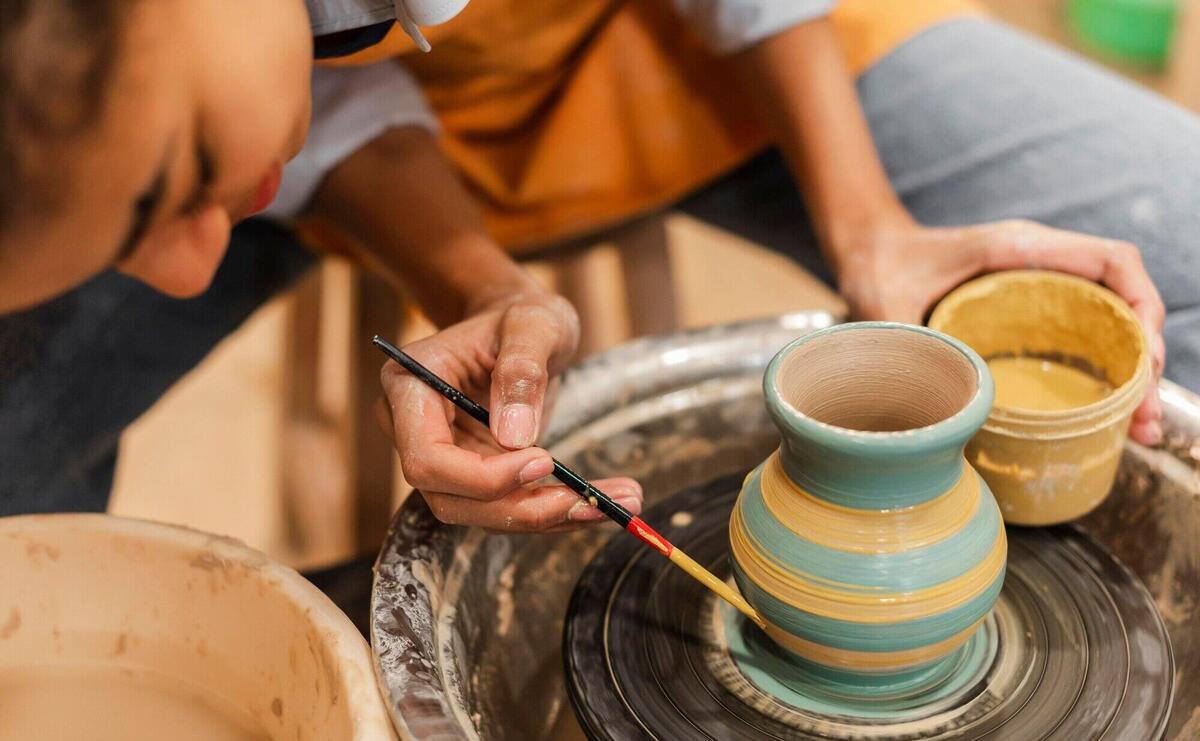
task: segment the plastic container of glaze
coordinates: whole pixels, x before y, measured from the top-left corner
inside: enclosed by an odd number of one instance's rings
[[[1045,360],[1083,372],[1085,383],[1103,382],[1112,389],[1103,398],[1075,407],[1046,411],[1009,400],[995,405],[983,427],[968,444],[966,457],[991,487],[1006,522],[1022,525],[1048,525],[1071,521],[1095,509],[1107,496],[1113,483],[1133,411],[1140,402],[1151,377],[1150,358],[1140,324],[1129,306],[1111,291],[1081,278],[1048,271],[1015,271],[992,274],[967,283],[950,293],[934,310],[928,326],[962,340],[986,360],[1025,358]],[[1004,400],[1003,381],[997,378],[997,400]]]
[[[0,741],[87,739],[94,741],[391,741],[395,738],[374,677],[368,646],[348,618],[326,597],[298,573],[233,540],[179,527],[90,514],[0,517]]]

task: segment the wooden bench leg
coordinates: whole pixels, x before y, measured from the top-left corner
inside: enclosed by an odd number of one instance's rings
[[[611,248],[606,251],[602,246],[584,250],[573,250],[552,260],[555,270],[556,290],[571,302],[579,315],[581,335],[576,357],[580,360],[628,338],[629,331],[617,300],[620,292],[614,290],[616,256]]]
[[[285,547],[303,563],[327,563],[349,555],[353,547],[353,534],[348,504],[349,494],[344,443],[337,422],[320,403],[320,370],[322,311],[325,278],[323,267],[311,272],[296,288],[288,303],[284,347],[281,470],[283,535]]]
[[[351,466],[355,542],[360,552],[378,550],[386,533],[392,512],[396,454],[390,440],[379,427],[376,415],[376,406],[382,394],[379,381],[379,372],[385,359],[370,342],[375,334],[395,340],[401,329],[401,305],[393,287],[382,280],[362,271],[356,271],[354,283],[354,304],[357,310],[353,312],[350,381],[350,395],[347,413],[347,450],[352,451]]]
[[[666,220],[661,214],[640,220],[618,231],[613,238],[620,255],[627,297],[627,304],[631,327],[634,337],[674,332],[679,327],[678,310],[671,266]]]
[[[384,359],[369,341],[375,333],[395,339],[400,331],[400,303],[392,286],[358,269],[349,277],[349,312],[336,311],[341,330],[349,335],[349,353],[344,365],[346,389],[339,410],[328,410],[321,400],[322,354],[336,353],[339,365],[344,359],[342,348],[321,348],[322,323],[332,318],[322,314],[324,281],[323,271],[317,270],[298,286],[289,307],[285,352],[282,478],[286,546],[306,564],[330,563],[356,553],[376,551],[383,540],[393,508],[393,483],[395,454],[390,441],[378,426],[375,406],[381,395],[378,373]]]
[[[582,334],[578,357],[583,358],[636,336],[671,332],[679,328],[678,310],[671,266],[665,216],[655,215],[612,231],[595,244],[582,248],[574,245],[564,253],[544,258],[555,270],[555,289],[575,305],[580,316]]]

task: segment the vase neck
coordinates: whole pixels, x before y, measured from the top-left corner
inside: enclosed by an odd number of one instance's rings
[[[952,487],[962,474],[964,446],[986,420],[995,392],[983,359],[957,340],[921,327],[883,322],[838,325],[798,339],[775,355],[764,376],[764,398],[769,412],[782,435],[781,460],[785,474],[797,485],[813,495],[842,506],[876,510],[912,507],[933,499]]]
[[[910,450],[891,450],[884,446],[872,446],[869,440],[849,451],[832,448],[811,440],[793,438],[786,433],[780,451],[781,464],[786,475],[798,486],[813,495],[836,505],[858,509],[884,510],[912,507],[940,496],[959,480],[965,461],[961,444],[914,453]]]

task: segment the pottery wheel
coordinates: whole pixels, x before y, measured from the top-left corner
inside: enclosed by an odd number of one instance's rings
[[[1071,739],[1155,739],[1163,737],[1173,691],[1173,665],[1168,635],[1150,596],[1133,574],[1087,537],[1070,527],[1045,530],[1010,528],[1008,570],[1002,595],[976,642],[989,658],[969,676],[960,676],[927,705],[894,714],[835,715],[790,703],[763,690],[748,652],[763,639],[754,627],[665,560],[630,537],[613,537],[582,573],[568,608],[564,640],[564,655],[570,699],[583,728],[592,739],[770,738],[775,739]],[[742,477],[728,477],[703,487],[682,492],[649,510],[646,520],[720,578],[729,578],[727,523]]]

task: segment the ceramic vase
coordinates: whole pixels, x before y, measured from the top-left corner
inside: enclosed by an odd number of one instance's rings
[[[986,419],[995,393],[985,362],[964,343],[918,326],[876,322],[839,325],[800,338],[775,355],[764,377],[766,407],[782,435],[781,447],[747,477],[729,524],[734,577],[744,596],[767,621],[769,637],[799,662],[854,675],[891,675],[925,668],[952,654],[980,629],[1002,588],[1006,561],[1006,540],[1000,512],[987,486],[964,458],[964,446]]]

